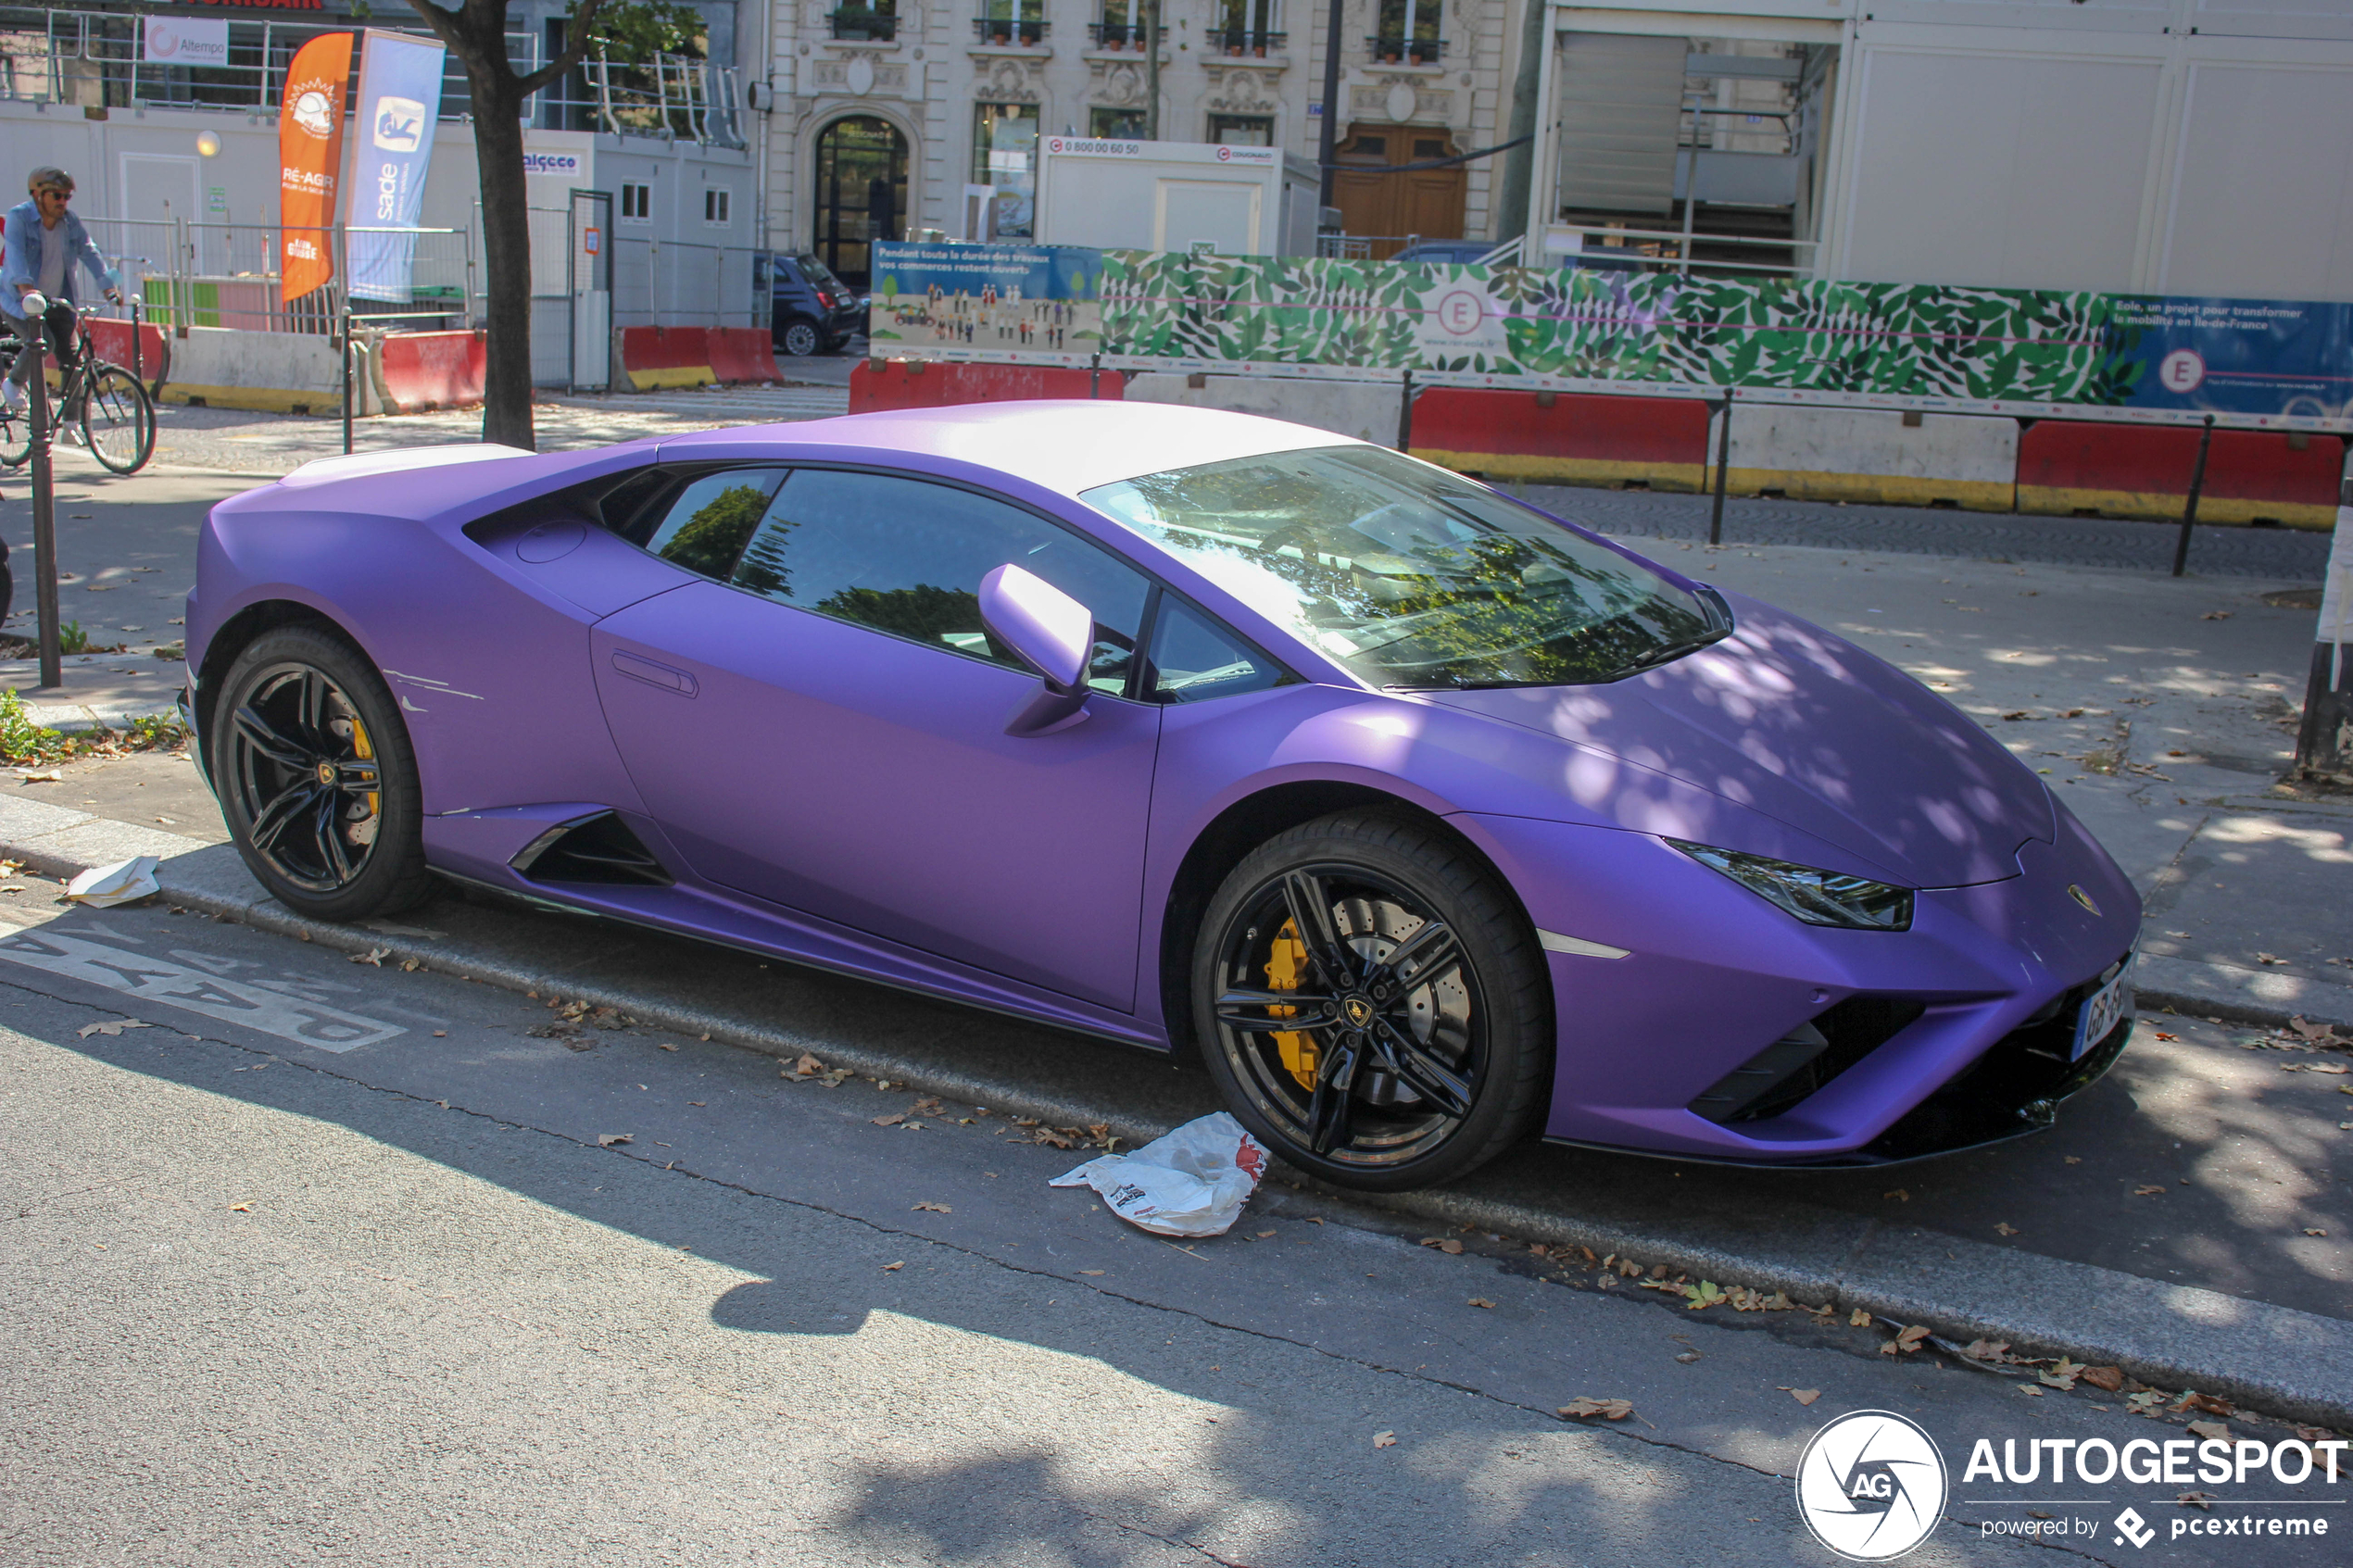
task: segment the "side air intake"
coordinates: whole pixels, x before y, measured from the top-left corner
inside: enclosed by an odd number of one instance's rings
[[[606,810],[560,823],[537,837],[509,862],[514,871],[532,881],[545,884],[673,885],[674,879],[615,812]]]
[[[1730,1124],[1757,1121],[1784,1112],[1819,1090],[1922,1015],[1926,1004],[1905,997],[1856,996],[1841,1002],[1764,1049],[1692,1101],[1688,1109],[1713,1123]]]

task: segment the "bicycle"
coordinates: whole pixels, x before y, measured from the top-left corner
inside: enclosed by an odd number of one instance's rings
[[[51,435],[71,425],[79,428],[81,443],[107,470],[126,476],[146,465],[154,452],[157,427],[154,405],[145,386],[129,370],[101,359],[95,351],[86,315],[76,320],[76,367],[64,372],[51,404]],[[0,465],[20,469],[30,458],[31,446],[31,410],[0,405]],[[0,326],[0,375],[12,368],[24,345],[11,331]]]

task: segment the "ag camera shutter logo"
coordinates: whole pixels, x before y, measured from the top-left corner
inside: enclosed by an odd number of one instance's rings
[[[1949,1494],[1949,1474],[1935,1443],[1920,1426],[1897,1413],[1863,1410],[1840,1417],[1822,1428],[1807,1445],[1798,1467],[1795,1492],[1800,1515],[1814,1537],[1831,1552],[1854,1562],[1877,1562],[1899,1558],[1922,1543],[1941,1520]]]

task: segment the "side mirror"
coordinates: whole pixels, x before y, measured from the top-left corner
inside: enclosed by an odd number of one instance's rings
[[[1094,619],[1087,608],[1022,567],[1008,563],[992,570],[981,582],[978,596],[984,629],[1042,678],[1043,689],[1011,718],[1004,733],[1018,735],[1040,735],[1068,727],[1084,720],[1084,705],[1090,693],[1085,679],[1093,646]]]

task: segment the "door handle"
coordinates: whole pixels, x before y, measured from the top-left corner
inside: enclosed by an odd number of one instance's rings
[[[612,667],[621,674],[690,698],[698,695],[698,684],[691,673],[623,650],[615,650],[611,656]]]

